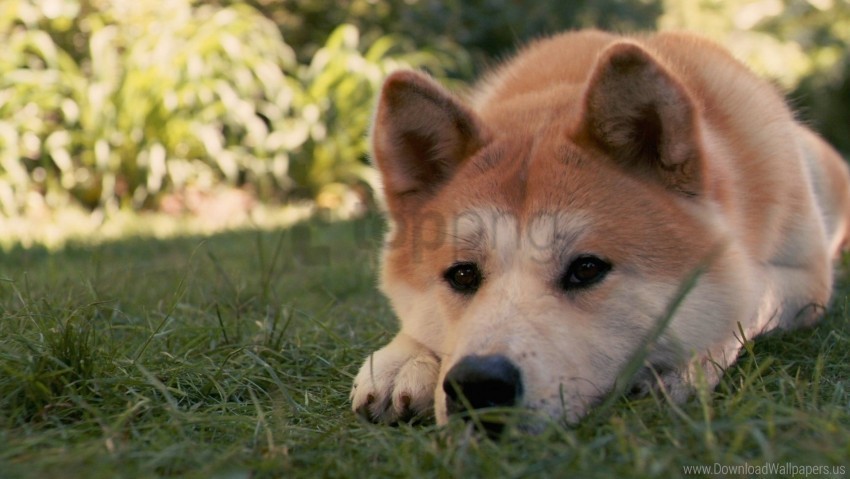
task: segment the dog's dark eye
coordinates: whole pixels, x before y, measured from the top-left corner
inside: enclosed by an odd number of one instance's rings
[[[479,287],[482,280],[482,276],[478,267],[475,263],[463,262],[452,266],[444,273],[444,277],[451,288],[458,292],[469,294],[474,293]]]
[[[566,290],[574,290],[588,287],[601,281],[611,269],[611,264],[604,260],[598,257],[590,255],[582,255],[575,259],[569,266],[561,282],[561,286]]]

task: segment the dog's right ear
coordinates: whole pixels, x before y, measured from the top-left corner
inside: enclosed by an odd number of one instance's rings
[[[401,71],[391,74],[384,83],[373,124],[372,141],[374,159],[381,174],[388,206],[392,212],[415,209],[437,191],[455,172],[460,165],[482,147],[486,141],[485,131],[478,118],[447,91],[426,75],[410,71]]]

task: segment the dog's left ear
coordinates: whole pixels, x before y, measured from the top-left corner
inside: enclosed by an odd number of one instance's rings
[[[581,127],[584,135],[629,171],[660,181],[667,188],[689,196],[700,195],[702,188],[702,169],[696,107],[683,85],[657,60],[643,48],[632,42],[620,42],[603,51],[591,76],[584,98],[584,113]]]

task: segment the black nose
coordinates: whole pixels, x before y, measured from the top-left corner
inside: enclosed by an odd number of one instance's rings
[[[523,393],[522,381],[519,369],[507,358],[501,355],[488,355],[484,356],[465,356],[449,370],[443,383],[443,388],[447,396],[447,409],[450,414],[460,412],[470,407],[474,409],[480,409],[494,407],[508,407],[516,405],[519,401]]]

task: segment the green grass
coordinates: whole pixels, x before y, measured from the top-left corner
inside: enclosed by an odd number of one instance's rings
[[[532,437],[511,429],[498,441],[486,440],[458,421],[442,429],[432,425],[383,427],[361,423],[348,409],[349,385],[364,356],[390,339],[396,324],[387,303],[374,288],[381,222],[368,218],[357,222],[326,224],[314,221],[286,231],[234,233],[157,241],[136,239],[91,246],[70,246],[61,251],[13,250],[0,255],[0,477],[342,477],[682,477],[684,466],[818,466],[850,469],[850,321],[846,305],[850,287],[843,281],[835,296],[835,304],[818,328],[753,341],[714,391],[703,390],[687,403],[676,407],[660,396],[620,401],[571,430],[554,426]]]

